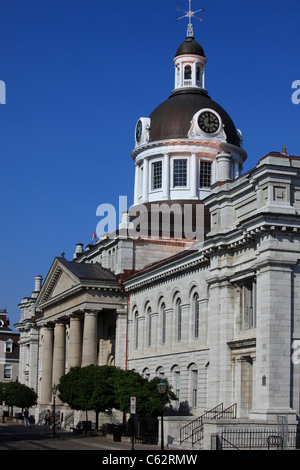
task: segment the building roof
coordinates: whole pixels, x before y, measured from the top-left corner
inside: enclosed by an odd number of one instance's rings
[[[112,281],[116,281],[116,276],[110,271],[102,267],[98,262],[94,263],[76,263],[72,261],[69,261],[62,257],[57,257],[58,261],[63,265],[80,280],[99,280]]]

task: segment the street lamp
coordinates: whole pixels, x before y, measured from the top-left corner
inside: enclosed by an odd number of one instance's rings
[[[157,385],[157,386],[159,394],[160,394],[161,406],[161,451],[165,450],[164,449],[164,434],[163,419],[164,405],[163,400],[165,392],[166,392],[167,384],[162,381]]]
[[[56,412],[55,407],[55,403],[56,395],[58,387],[54,384],[52,388],[53,398],[53,407],[52,411],[53,421],[53,436],[55,436],[55,427],[56,423],[55,414]]]
[[[3,385],[2,392],[3,401],[2,406],[2,423],[5,423],[5,415],[4,417],[5,412],[4,407],[5,407],[5,403],[6,387],[4,386]]]

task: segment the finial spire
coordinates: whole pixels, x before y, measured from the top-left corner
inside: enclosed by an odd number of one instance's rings
[[[195,12],[196,13],[200,11],[204,11],[204,8],[202,7],[199,9],[195,11],[192,11],[191,8],[191,0],[189,0],[189,11],[184,11],[177,7],[177,11],[182,11],[186,14],[181,17],[175,19],[177,20],[177,21],[183,18],[187,17],[189,20],[189,22],[187,28],[187,37],[193,37],[194,35],[193,31],[192,18],[196,18],[197,19],[201,22],[203,21],[203,18],[199,18],[195,16]]]

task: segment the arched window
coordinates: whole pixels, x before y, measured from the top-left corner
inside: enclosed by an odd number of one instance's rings
[[[150,347],[151,345],[151,339],[152,319],[152,315],[151,307],[148,307],[147,312],[147,346]]]
[[[182,319],[182,315],[181,300],[179,297],[176,301],[176,307],[175,309],[176,315],[177,337],[177,341],[181,341],[181,337]]]
[[[195,408],[197,407],[197,403],[198,385],[198,371],[196,367],[192,367],[191,370],[191,382],[192,400],[192,407]]]
[[[138,312],[139,311],[135,310],[134,315],[134,345],[135,349],[138,349],[139,331],[138,333]]]
[[[193,315],[194,333],[194,338],[197,339],[199,338],[199,296],[196,292],[193,296],[192,304],[193,310]]]
[[[186,65],[188,66],[185,66],[184,71],[184,79],[187,80],[191,80],[192,72],[191,66],[190,65]]]
[[[161,317],[161,343],[164,344],[165,344],[166,340],[166,316],[165,305],[164,301],[161,305],[160,309]]]
[[[160,378],[164,378],[165,375],[164,370],[162,366],[158,366],[160,367],[157,367],[156,371],[156,375]]]
[[[142,372],[142,376],[149,381],[150,381],[150,372],[148,368],[145,368]]]

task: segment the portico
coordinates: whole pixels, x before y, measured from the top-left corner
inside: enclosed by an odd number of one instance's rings
[[[102,268],[98,263],[81,266],[56,257],[37,300],[38,308],[43,311],[43,322],[40,326],[43,332],[41,336],[43,347],[40,404],[47,406],[51,401],[51,390],[54,383],[58,384],[61,376],[68,372],[71,367],[79,366],[83,367],[91,364],[98,365],[115,364],[125,369],[126,363],[126,356],[125,352],[126,336],[120,341],[116,341],[117,338],[121,339],[126,333],[127,311],[125,307],[124,295],[120,292],[116,278],[112,273]]]

